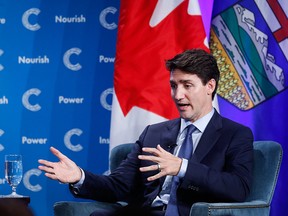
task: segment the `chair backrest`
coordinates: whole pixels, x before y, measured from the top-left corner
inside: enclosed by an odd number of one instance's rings
[[[135,143],[125,143],[127,144],[122,144],[118,145],[111,150],[110,155],[110,160],[109,164],[110,168],[110,171],[112,171],[119,166],[121,162],[125,159],[126,159],[127,155],[131,152],[133,145],[135,145]]]
[[[283,154],[281,145],[279,143],[272,141],[255,141],[253,144],[254,151],[254,155],[253,180],[251,193],[245,201],[261,200],[265,202],[270,205],[272,200],[278,177],[282,160],[282,154]],[[110,159],[110,170],[112,171],[119,166],[122,160],[126,159],[129,152],[131,152],[132,148],[135,143],[129,143],[125,144],[121,144],[115,147],[111,150]]]
[[[254,160],[253,179],[252,190],[246,201],[261,200],[265,202],[269,205],[271,204],[278,177],[282,160],[282,154],[283,154],[281,145],[279,143],[272,141],[256,141],[253,143],[254,153]]]

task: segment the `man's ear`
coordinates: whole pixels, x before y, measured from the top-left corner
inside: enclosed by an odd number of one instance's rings
[[[207,89],[207,93],[208,95],[212,95],[212,94],[214,91],[216,87],[216,83],[215,79],[210,79],[207,83],[206,85]]]

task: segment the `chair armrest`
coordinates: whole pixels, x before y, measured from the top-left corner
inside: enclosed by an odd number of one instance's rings
[[[252,202],[230,203],[208,203],[202,202],[194,203],[191,208],[190,212],[190,216],[222,216],[224,215],[227,216],[231,215],[236,216],[252,216],[250,215],[257,216],[269,216],[270,208],[268,204],[263,201],[250,201]]]
[[[64,201],[59,201],[61,202],[56,202],[53,207],[54,209],[54,216],[80,216],[89,215],[93,212],[99,210],[102,212],[104,211],[110,212],[115,210],[115,211],[123,206],[123,203],[110,203],[94,201],[92,202],[84,202]]]

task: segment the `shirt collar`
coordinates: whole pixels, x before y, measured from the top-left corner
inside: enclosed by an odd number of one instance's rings
[[[193,123],[194,126],[202,133],[203,133],[205,129],[212,117],[215,111],[214,110],[213,108],[209,113],[204,116]],[[182,133],[185,128],[189,125],[192,124],[191,121],[186,121],[185,119],[181,118],[180,134],[181,133]]]

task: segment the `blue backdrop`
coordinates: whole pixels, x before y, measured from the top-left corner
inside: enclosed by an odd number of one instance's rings
[[[11,153],[19,153],[23,155],[24,177],[17,190],[21,194],[31,197],[31,207],[36,215],[47,216],[53,215],[52,207],[54,202],[61,200],[73,200],[66,186],[47,179],[41,171],[37,169],[39,158],[57,160],[49,152],[49,146],[55,146],[81,166],[98,173],[104,173],[108,168],[108,157],[111,107],[112,102],[113,74],[117,28],[119,12],[119,1],[105,0],[66,0],[32,1],[0,0],[0,145],[0,163],[3,163],[0,167],[0,195],[10,194],[11,189],[5,180],[4,172],[4,155]]]

